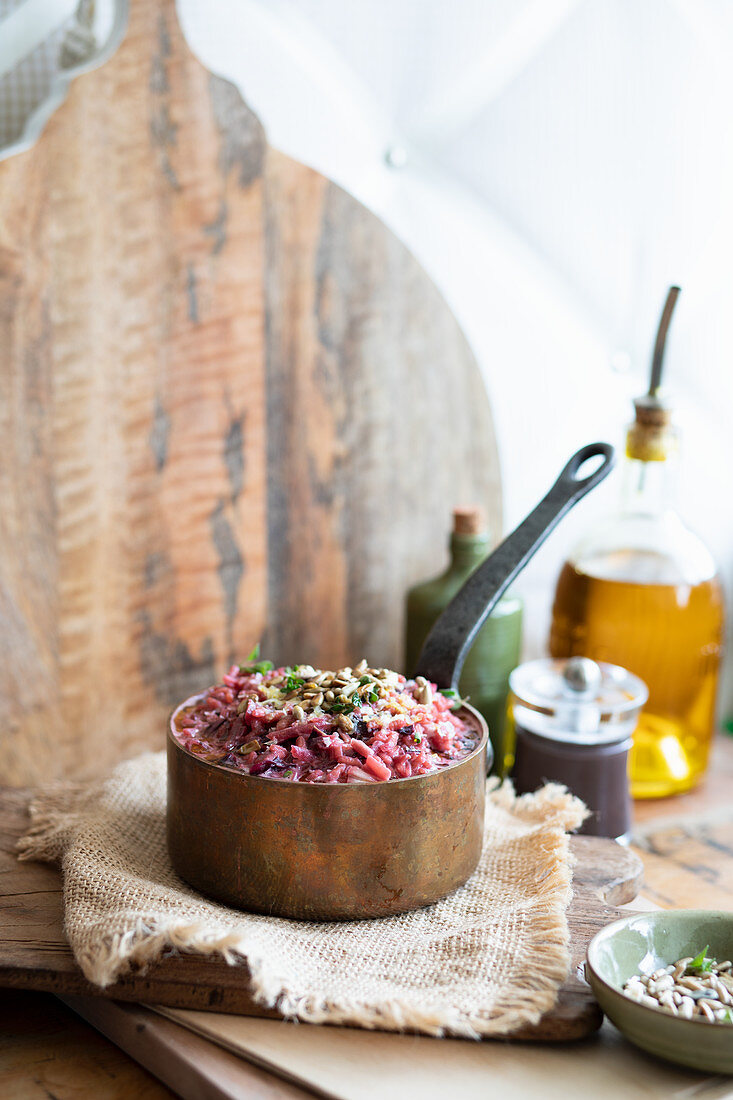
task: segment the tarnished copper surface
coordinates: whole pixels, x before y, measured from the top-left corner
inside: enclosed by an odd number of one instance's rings
[[[480,743],[473,753],[457,764],[432,774],[377,783],[317,784],[258,777],[199,760],[181,746],[168,728],[168,846],[174,868],[183,879],[202,893],[239,908],[286,917],[333,920],[386,916],[432,903],[462,885],[476,868],[482,848],[487,766],[488,729],[481,715],[466,705],[457,714],[480,732]]]

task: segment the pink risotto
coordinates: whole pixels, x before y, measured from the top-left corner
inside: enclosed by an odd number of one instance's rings
[[[430,773],[461,761],[476,748],[480,735],[451,711],[456,702],[419,676],[414,681],[389,670],[368,668],[366,661],[334,672],[318,670],[308,665],[274,669],[269,661],[258,662],[256,652],[244,666],[234,665],[222,679],[197,700],[175,712],[173,732],[184,749],[206,761],[231,767],[249,775],[316,783],[378,782]]]

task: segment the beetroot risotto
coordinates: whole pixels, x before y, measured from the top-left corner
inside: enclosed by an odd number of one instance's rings
[[[269,661],[258,662],[256,651],[245,665],[232,667],[222,680],[194,702],[177,710],[172,730],[182,747],[207,762],[224,765],[254,776],[315,783],[378,782],[426,774],[453,765],[471,753],[480,741],[477,732],[452,713],[455,693],[441,694],[421,676],[412,681],[390,670],[368,668],[366,661],[333,672],[302,665],[275,669]]]

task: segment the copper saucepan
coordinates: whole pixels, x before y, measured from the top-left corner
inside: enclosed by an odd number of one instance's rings
[[[431,774],[367,784],[312,784],[254,776],[197,758],[182,747],[172,734],[174,712],[168,727],[168,848],[176,872],[198,891],[236,907],[285,917],[328,920],[384,917],[432,903],[461,886],[476,868],[482,849],[487,765],[491,764],[488,728],[482,716],[467,704],[456,713],[480,735],[477,748],[461,762]],[[442,688],[457,687],[463,663],[476,635],[494,605],[564,514],[609,473],[614,463],[613,447],[599,442],[585,446],[572,457],[544,499],[472,575],[436,622],[419,657],[417,672]],[[578,478],[581,466],[592,457],[602,457],[602,463],[586,478]]]

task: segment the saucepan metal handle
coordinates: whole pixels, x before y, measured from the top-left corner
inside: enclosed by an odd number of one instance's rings
[[[482,625],[502,595],[569,509],[606,477],[615,464],[615,451],[608,443],[592,443],[583,447],[572,456],[555,483],[541,502],[472,575],[436,621],[424,644],[415,671],[441,687],[450,687],[456,690],[465,659]],[[587,477],[577,477],[585,462],[594,457],[602,457],[602,463]]]

